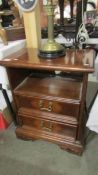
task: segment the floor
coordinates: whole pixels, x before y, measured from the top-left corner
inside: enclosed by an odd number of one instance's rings
[[[74,154],[62,150],[56,145],[48,142],[42,141],[33,141],[35,142],[30,141],[26,141],[16,138],[15,131],[15,127],[13,123],[12,123],[8,129],[2,132],[0,132],[0,175],[71,175],[69,174],[76,175],[97,175],[98,173],[98,135],[94,133],[90,133],[87,139],[87,142],[85,150],[82,156],[78,156]]]

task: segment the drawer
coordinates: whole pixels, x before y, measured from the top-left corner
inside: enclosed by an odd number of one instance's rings
[[[36,129],[36,131],[40,131],[40,135],[41,134],[43,133],[47,135],[48,134],[55,136],[59,135],[57,136],[62,137],[66,139],[66,138],[71,140],[75,140],[76,139],[76,135],[77,127],[78,126],[74,125],[63,123],[58,122],[45,119],[39,118],[41,117],[37,118],[39,117],[34,115],[30,116],[29,114],[29,116],[25,114],[25,115],[20,114],[19,116],[18,114],[19,123],[21,127],[28,127],[30,131],[31,130]]]
[[[73,117],[77,119],[79,114],[79,103],[72,103],[72,101],[64,102],[59,101],[59,98],[58,101],[49,100],[45,99],[41,99],[37,98],[27,97],[16,95],[15,94],[16,101],[18,108],[22,107],[34,109],[46,112],[59,114]]]

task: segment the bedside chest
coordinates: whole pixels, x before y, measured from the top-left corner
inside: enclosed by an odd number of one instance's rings
[[[0,61],[0,64],[6,67],[10,83],[14,101],[15,108],[17,119],[17,124],[16,133],[17,137],[24,139],[30,139],[34,140],[39,139],[47,140],[55,143],[59,145],[63,149],[73,152],[80,155],[83,151],[85,143],[85,126],[87,118],[86,107],[86,93],[88,78],[88,73],[92,72],[94,71],[93,64],[94,52],[91,50],[67,50],[65,57],[55,59],[51,60],[39,59],[37,55],[37,49],[28,49],[17,53],[4,60]],[[55,73],[60,70],[59,74]]]

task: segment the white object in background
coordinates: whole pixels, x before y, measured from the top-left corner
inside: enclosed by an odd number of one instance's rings
[[[22,48],[26,48],[26,41],[24,40],[19,40],[15,41],[9,42],[7,46],[5,46],[1,41],[0,44],[0,60],[1,60],[6,57],[22,49]],[[10,90],[8,90],[9,84],[8,78],[7,76],[6,69],[4,67],[0,66],[0,82],[2,85],[3,89],[6,89],[8,96],[10,101],[12,101],[12,95]],[[0,110],[1,110],[5,109],[7,105],[3,95],[1,91],[0,92]]]
[[[2,110],[3,111],[7,106],[6,102],[3,95],[1,91],[0,92],[0,110]],[[7,94],[9,98],[10,102],[12,102],[12,95],[10,90],[7,90]]]
[[[78,31],[76,39],[77,41],[80,45],[81,48],[82,44],[86,43],[86,42],[89,37],[88,32],[85,26],[85,15],[83,10],[84,4],[84,0],[82,0],[82,22],[78,30]]]
[[[89,116],[86,126],[91,130],[97,133],[98,133],[98,94],[97,96],[91,110]],[[95,60],[95,70],[94,75],[96,77],[96,81],[94,82],[97,82],[98,78],[98,53],[97,56]],[[93,78],[94,81],[94,76]]]
[[[68,3],[64,8],[64,18],[70,18],[70,5]],[[60,19],[60,9],[58,5],[57,5],[54,11],[54,15],[55,17],[53,18],[57,19],[55,20]]]
[[[86,43],[89,38],[88,32],[86,28],[85,29],[85,25],[86,24],[82,23],[79,28],[78,34],[77,35],[77,39],[76,37],[77,41],[78,42],[80,43],[78,44],[82,44]]]
[[[95,60],[95,74],[97,81],[98,79],[98,53],[97,56]]]
[[[91,130],[97,133],[98,133],[98,94],[97,96],[94,103],[90,113],[89,116],[86,126]]]
[[[1,41],[0,46],[0,60],[1,60],[6,57],[9,56],[9,55],[14,53],[20,50],[21,50],[21,49],[26,47],[26,41],[24,40],[17,40],[19,41],[15,41],[9,42],[7,46],[5,46]],[[5,90],[6,88],[7,90],[7,85],[9,85],[8,77],[7,76],[6,69],[4,67],[0,66],[0,82]]]
[[[0,0],[0,7],[2,4],[2,0]]]
[[[96,44],[94,45],[98,44],[98,38],[88,38],[86,42],[86,44]]]
[[[63,44],[68,47],[70,46],[74,46],[73,45],[74,40],[69,38],[70,39],[66,39],[65,36],[64,38],[62,34],[59,34],[59,36],[55,38],[55,41],[60,44]],[[48,39],[43,39],[41,41],[43,45],[47,40]]]
[[[68,46],[71,46],[73,43],[73,39],[71,38],[66,38],[61,34],[59,34],[58,37],[55,38],[56,42],[60,43],[65,44]]]
[[[9,44],[5,46],[1,41],[0,44],[0,59],[1,61],[4,57],[9,56],[9,55],[14,53],[20,50],[21,49],[26,47],[26,40],[18,40],[16,41],[12,41],[8,43]]]
[[[7,76],[6,69],[4,67],[0,66],[0,83],[2,84],[2,88],[5,89],[7,89],[7,87],[9,84],[8,77]]]
[[[43,0],[43,5],[47,5],[48,0]]]
[[[98,84],[98,53],[95,59],[95,64],[94,62],[95,69],[94,73],[89,74],[88,78],[88,82],[89,81],[97,82]],[[98,43],[97,41],[96,45]],[[98,48],[97,47],[97,49],[98,49]]]

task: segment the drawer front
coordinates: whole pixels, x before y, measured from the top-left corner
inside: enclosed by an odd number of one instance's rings
[[[59,135],[61,137],[66,138],[66,137],[70,139],[71,140],[75,140],[76,138],[76,136],[77,126],[73,125],[65,124],[64,122],[64,124],[56,122],[54,122],[52,121],[39,118],[36,118],[36,116],[32,117],[25,116],[19,115],[21,116],[18,116],[20,126],[23,127],[28,127],[32,130],[33,129],[35,129],[41,132],[41,133],[52,134],[54,136]]]
[[[43,99],[33,98],[34,99],[27,97],[16,96],[16,100],[18,108],[20,107],[24,107],[38,110],[46,112],[54,113],[58,114],[65,115],[73,117],[78,118],[79,112],[79,104],[77,103],[62,102]]]

